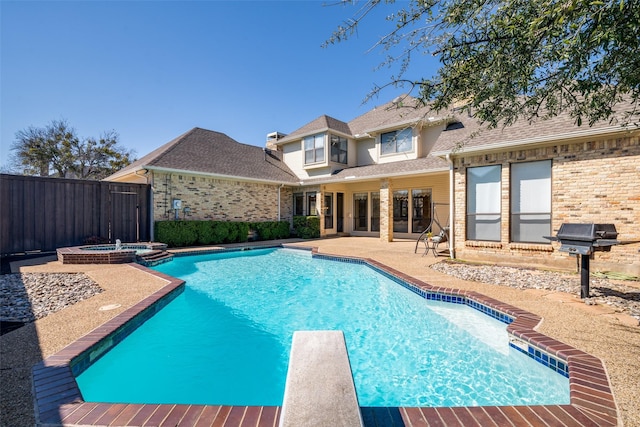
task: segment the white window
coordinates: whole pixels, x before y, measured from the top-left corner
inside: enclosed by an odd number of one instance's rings
[[[404,129],[381,134],[381,154],[389,154],[405,152],[412,150],[412,128],[406,128]]]
[[[319,134],[304,138],[304,146],[305,164],[308,164],[324,162],[324,152],[325,142],[324,134]]]
[[[307,193],[307,215],[310,216],[316,216],[318,215],[316,202],[317,198],[316,199],[316,194],[315,192],[313,193]]]
[[[347,138],[341,137],[334,135],[330,135],[331,157],[331,161],[338,163],[347,164]]]
[[[466,232],[468,240],[477,240],[500,241],[501,207],[501,166],[481,166],[467,169],[467,214]]]
[[[551,243],[542,236],[551,236],[551,160],[511,164],[511,240],[515,242],[538,243]]]

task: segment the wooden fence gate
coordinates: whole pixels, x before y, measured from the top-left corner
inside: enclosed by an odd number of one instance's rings
[[[112,243],[119,239],[124,242],[150,241],[151,235],[150,185],[136,184],[10,175],[0,174],[0,256],[36,251],[48,252],[60,247],[82,245],[89,237],[94,237],[104,239]]]

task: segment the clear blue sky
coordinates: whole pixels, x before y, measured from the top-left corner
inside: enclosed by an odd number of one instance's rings
[[[383,18],[399,6],[383,9],[368,18],[351,40],[325,48],[320,47],[337,26],[353,16],[362,4],[326,6],[338,0],[316,1],[0,1],[1,71],[0,114],[1,142],[0,165],[4,165],[16,132],[29,126],[43,127],[53,120],[66,119],[82,137],[99,136],[103,131],[114,130],[119,133],[121,145],[136,150],[138,158],[195,126],[223,132],[241,143],[263,146],[268,132],[276,131],[289,133],[323,114],[349,121],[377,105],[384,103],[406,90],[389,88],[380,97],[361,104],[374,85],[384,85],[398,69],[376,69],[386,56],[382,51],[367,51],[392,25]],[[436,58],[414,57],[412,71],[407,77],[430,77],[438,65]]]

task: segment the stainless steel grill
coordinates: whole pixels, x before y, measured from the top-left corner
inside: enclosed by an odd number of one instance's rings
[[[553,241],[559,241],[561,245],[559,250],[563,252],[567,252],[572,255],[581,255],[581,298],[589,298],[589,262],[595,251],[610,251],[611,247],[621,243],[617,239],[618,234],[614,224],[574,223],[563,223],[555,237],[545,237]]]

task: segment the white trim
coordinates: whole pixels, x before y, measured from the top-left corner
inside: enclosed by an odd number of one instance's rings
[[[241,177],[229,175],[217,174],[188,170],[175,169],[150,166],[146,166],[141,169],[147,169],[151,171],[189,175],[205,176],[213,178],[235,181],[260,183],[275,184],[284,184],[294,187],[300,185],[300,182],[292,182],[277,180],[271,180],[252,178]]]
[[[302,140],[306,137],[318,134],[325,133],[323,134],[332,133],[340,136],[344,136],[348,139],[353,139],[355,135],[344,133],[335,129],[327,127],[323,127],[318,129],[292,136],[290,135],[281,139],[274,143],[276,146],[294,142],[298,140]]]
[[[300,182],[301,185],[311,185],[334,184],[342,184],[346,182],[350,183],[353,182],[360,182],[381,179],[386,178],[409,177],[415,176],[430,175],[449,171],[448,167],[444,168],[432,169],[428,171],[401,172],[397,173],[372,175],[363,177],[356,177],[352,175],[343,178],[324,181],[316,181],[303,183],[303,181]]]
[[[443,157],[448,154],[455,155],[479,152],[501,150],[526,145],[558,143],[564,141],[590,137],[601,136],[612,134],[617,134],[621,132],[632,132],[640,129],[636,126],[607,126],[609,127],[596,129],[589,129],[582,131],[571,132],[544,136],[528,138],[520,140],[514,140],[490,144],[467,148],[464,146],[459,150],[434,151],[431,154],[438,157]]]

